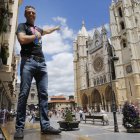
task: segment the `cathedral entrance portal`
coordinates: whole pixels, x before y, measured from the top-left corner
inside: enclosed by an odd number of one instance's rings
[[[95,112],[100,112],[102,103],[101,100],[101,96],[98,90],[96,88],[92,93],[91,97],[92,103],[92,108],[93,108]]]
[[[88,99],[87,95],[84,93],[82,96],[82,106],[84,111],[87,111]]]
[[[110,86],[107,86],[105,92],[105,102],[106,106],[105,104],[106,110],[107,112],[111,112],[112,110],[112,95],[111,91],[113,92],[114,95],[114,91],[112,91],[111,88]]]

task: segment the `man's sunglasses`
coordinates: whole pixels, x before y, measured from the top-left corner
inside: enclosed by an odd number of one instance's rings
[[[33,11],[26,11],[26,14],[30,14],[34,15],[37,14]]]

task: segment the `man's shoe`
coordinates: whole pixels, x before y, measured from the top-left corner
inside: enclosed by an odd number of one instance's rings
[[[14,138],[17,139],[22,139],[24,137],[23,130],[21,129],[17,129],[14,135]]]
[[[61,130],[53,128],[54,127],[49,126],[49,127],[41,131],[43,135],[44,134],[56,134],[56,135],[62,132],[61,131]]]

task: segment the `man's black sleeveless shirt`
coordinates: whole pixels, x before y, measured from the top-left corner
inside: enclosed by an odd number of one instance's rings
[[[21,57],[34,55],[40,57],[44,57],[42,50],[42,43],[41,38],[36,45],[34,42],[32,42],[28,44],[20,44],[21,46],[21,52],[20,50]],[[30,25],[31,24],[25,23],[20,23],[18,26],[16,34],[21,33],[21,32],[26,34],[27,35],[33,35],[35,30],[35,29],[42,34],[43,32],[43,30],[38,27]]]

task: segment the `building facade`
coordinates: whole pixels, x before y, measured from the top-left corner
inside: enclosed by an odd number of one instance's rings
[[[28,104],[26,104],[28,109],[31,110],[37,109],[38,107],[38,95],[37,91],[36,84],[34,81],[31,85],[31,86],[28,98],[27,103]],[[20,83],[17,83],[16,86],[16,100],[14,102],[14,108],[16,111],[17,108],[18,96],[20,92]]]
[[[51,110],[60,110],[60,111],[64,109],[69,108],[74,109],[75,107],[75,102],[74,97],[72,98],[69,97],[73,97],[71,96],[68,97],[70,98],[68,99],[64,96],[60,95],[62,96],[51,96],[48,102],[49,108]]]
[[[111,44],[107,37],[107,31],[103,25],[101,32],[95,30],[94,34],[90,36],[87,32],[83,22],[82,27],[79,32],[77,37],[73,44],[74,48],[74,60],[75,96],[78,105],[86,109],[92,107],[96,111],[100,111],[101,107],[107,111],[112,111],[112,94],[116,95],[115,96],[116,102],[118,109],[120,109],[126,100],[133,101],[140,101],[140,91],[139,87],[140,79],[139,59],[140,55],[139,51],[140,41],[139,29],[140,23],[139,19],[140,13],[140,6],[139,1],[129,0],[119,0],[115,2],[113,0],[110,9],[110,18],[111,40]],[[115,55],[119,57],[118,61],[110,61],[110,56]]]
[[[110,80],[110,74],[108,64],[109,54],[108,56],[108,51],[111,46],[108,40],[107,36],[107,32],[104,26],[103,25],[101,33],[97,30],[96,29],[94,33],[91,37],[87,32],[83,21],[82,26],[82,27],[78,34],[77,40],[75,40],[74,45],[74,63],[75,83],[75,90],[77,102],[78,106],[80,106],[84,108],[84,110],[88,108],[92,108],[96,111],[100,111],[101,107],[109,111],[111,110],[111,104],[112,100],[111,95],[111,87],[109,86]],[[115,79],[115,75],[113,72],[113,76]]]
[[[15,33],[17,25],[18,11],[19,6],[22,2],[22,0],[0,0],[0,108],[11,109],[13,106],[13,102],[12,102],[15,98],[15,84],[17,81],[17,67],[19,60],[19,55],[18,57],[15,53],[15,43],[16,35]]]
[[[140,103],[140,1],[138,0],[120,0],[115,3],[116,2],[112,2],[112,4],[110,8],[110,19],[111,39],[112,45],[114,46],[116,53],[120,60],[115,63],[116,75],[117,80],[116,85],[118,97],[119,104],[123,103],[125,101],[123,100],[128,100],[132,102],[138,102],[139,105]]]

